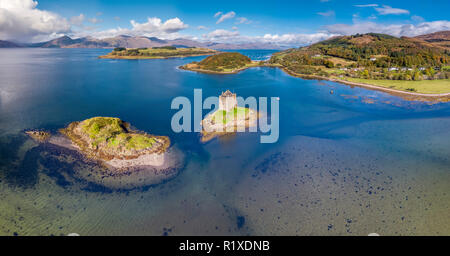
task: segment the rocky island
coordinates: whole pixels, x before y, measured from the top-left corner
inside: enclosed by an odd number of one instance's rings
[[[207,142],[217,137],[236,133],[237,132],[245,132],[247,128],[256,126],[259,115],[257,111],[249,108],[239,107],[236,98],[236,94],[228,90],[219,96],[219,109],[216,111],[206,116],[202,121],[201,142]]]
[[[257,61],[253,61],[248,57],[239,53],[235,52],[223,52],[225,53],[220,53],[210,56],[199,62],[193,62],[180,67],[181,69],[199,72],[205,73],[222,74],[233,74],[248,68],[260,66],[261,62]]]
[[[195,48],[197,47],[189,48],[177,48],[173,46],[161,46],[163,47],[143,48],[136,48],[134,49],[118,47],[108,54],[107,55],[99,56],[100,59],[160,59],[171,58],[184,57],[199,56],[210,55],[218,53],[218,51],[210,49],[204,48]]]
[[[132,129],[130,124],[117,118],[109,117],[95,117],[79,122],[72,122],[65,128],[59,130],[62,135],[50,135],[50,133],[38,131],[30,131],[26,133],[38,142],[47,144],[51,148],[56,146],[60,148],[57,152],[64,152],[62,158],[79,159],[76,169],[76,177],[111,188],[132,188],[138,186],[158,184],[167,179],[175,176],[182,167],[182,154],[175,148],[170,148],[170,139],[165,136],[152,135]],[[41,137],[45,135],[45,140]]]
[[[163,136],[156,136],[131,130],[130,124],[123,121],[118,118],[104,117],[96,117],[80,122],[73,122],[66,128],[60,130],[61,133],[65,135],[88,157],[97,160],[105,161],[103,162],[117,168],[127,167],[135,165],[149,165],[158,166],[163,163],[163,158],[159,157],[163,155],[170,145],[170,138]]]

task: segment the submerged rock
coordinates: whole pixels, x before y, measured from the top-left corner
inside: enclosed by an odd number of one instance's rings
[[[32,130],[24,132],[33,139],[37,141],[42,143],[48,141],[48,140],[51,136],[52,135],[48,132],[35,130]]]

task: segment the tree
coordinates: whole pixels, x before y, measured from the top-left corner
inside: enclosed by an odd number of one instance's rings
[[[369,72],[366,68],[361,74],[362,77],[366,79],[369,79],[370,77],[370,76]]]
[[[416,71],[413,76],[413,80],[418,81],[422,80],[422,78],[420,72]]]

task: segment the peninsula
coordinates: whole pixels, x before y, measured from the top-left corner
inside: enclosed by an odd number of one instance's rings
[[[279,67],[289,74],[298,77],[309,79],[321,79],[387,92],[391,94],[414,100],[431,100],[446,101],[450,100],[450,49],[414,38],[399,38],[382,34],[369,33],[369,34],[336,37],[305,47],[283,51],[274,54],[264,65]]]
[[[181,69],[199,72],[205,73],[220,74],[233,74],[248,68],[260,66],[261,62],[257,61],[253,61],[248,57],[239,53],[235,52],[223,52],[225,53],[220,53],[210,56],[199,62],[192,62],[180,67]]]
[[[236,98],[236,94],[228,90],[219,96],[219,109],[216,111],[206,116],[202,121],[201,142],[207,142],[217,137],[235,133],[238,132],[245,132],[246,128],[256,126],[259,115],[257,111],[249,108],[239,107]]]
[[[199,56],[210,55],[218,53],[218,51],[210,49],[204,48],[177,48],[173,46],[161,46],[163,47],[143,48],[134,48],[130,49],[120,47],[116,48],[111,52],[107,55],[99,56],[100,59],[160,59],[171,58],[184,57]]]

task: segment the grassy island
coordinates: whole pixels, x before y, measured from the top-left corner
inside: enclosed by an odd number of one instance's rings
[[[248,57],[239,53],[233,52],[225,52],[210,56],[199,62],[193,62],[180,67],[182,69],[200,72],[206,73],[229,74],[233,74],[238,72],[247,68],[253,67],[260,66],[260,62],[256,61],[253,61]]]
[[[89,184],[94,183],[110,189],[133,189],[137,187],[158,184],[168,179],[175,177],[184,166],[184,154],[175,147],[170,147],[170,139],[165,136],[157,136],[131,129],[130,124],[117,118],[109,117],[95,117],[79,122],[72,122],[65,128],[59,130],[60,134],[52,134],[48,132],[36,130],[24,132],[40,144],[40,151],[47,157],[54,157],[72,166],[69,172],[62,171],[67,177],[85,181]]]
[[[201,140],[203,142],[207,142],[217,137],[235,133],[240,131],[244,132],[247,128],[256,125],[258,117],[258,112],[252,109],[241,107],[236,107],[228,111],[220,109],[209,115],[202,121],[202,125],[203,129],[201,135],[202,135]]]
[[[117,118],[107,117],[96,117],[80,122],[73,122],[66,128],[60,131],[65,135],[89,157],[102,160],[121,159],[132,159],[137,158],[142,155],[155,153],[159,154],[165,152],[170,145],[170,141],[168,137],[151,135],[136,131],[131,130],[129,124]]]
[[[141,48],[115,48],[113,51],[106,55],[101,56],[98,58],[105,59],[162,59],[167,58],[186,57],[195,56],[212,55],[218,52],[215,50],[204,48],[177,48],[173,46],[163,46],[165,47]]]
[[[202,121],[201,142],[207,142],[217,137],[238,132],[245,132],[246,128],[256,126],[259,115],[257,111],[252,109],[238,106],[236,94],[228,90],[219,95],[219,109],[216,111],[206,116]]]

